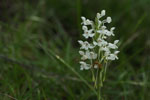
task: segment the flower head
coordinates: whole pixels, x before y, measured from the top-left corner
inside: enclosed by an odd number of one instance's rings
[[[116,27],[113,27],[109,29],[106,27],[105,23],[111,23],[112,21],[111,17],[106,17],[106,19],[102,20],[100,19],[106,15],[106,11],[104,10],[102,10],[101,13],[97,13],[95,19],[95,21],[92,21],[84,17],[81,17],[82,21],[82,24],[81,22],[83,33],[83,37],[89,40],[84,41],[80,40],[78,41],[81,46],[80,49],[79,53],[81,56],[81,60],[83,61],[80,61],[81,66],[80,67],[81,70],[87,70],[91,68],[99,68],[98,65],[99,64],[94,64],[95,61],[99,62],[97,63],[102,63],[102,65],[107,62],[111,60],[115,60],[118,59],[117,53],[118,55],[119,51],[117,51],[118,47],[117,45],[119,41],[120,40],[116,40],[112,43],[113,42],[108,42],[107,38],[113,36],[115,36],[114,32],[115,28]],[[88,63],[90,64],[87,64]]]

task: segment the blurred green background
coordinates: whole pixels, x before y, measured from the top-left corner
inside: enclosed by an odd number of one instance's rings
[[[105,8],[107,16],[111,16],[113,20],[109,27],[115,26],[116,28],[115,32],[116,36],[112,39],[120,39],[120,47],[119,60],[112,62],[109,66],[107,74],[107,78],[102,89],[102,95],[105,100],[150,100],[150,52],[150,31],[150,0],[0,0],[0,100],[96,100],[96,96],[93,92],[77,75],[78,74],[82,76],[91,86],[91,76],[90,71],[80,71],[79,63],[80,57],[78,53],[79,47],[77,40],[82,39],[81,21],[80,17],[83,16],[93,20],[96,14]],[[57,58],[57,55],[59,55],[62,59]],[[61,62],[63,58],[65,63]]]

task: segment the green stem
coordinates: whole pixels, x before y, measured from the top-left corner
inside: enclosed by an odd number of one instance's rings
[[[101,100],[100,90],[101,88],[99,86],[98,91],[98,100]]]
[[[92,66],[91,70],[92,76],[92,81],[95,81],[95,76],[93,71],[94,71]],[[93,61],[91,59],[91,65],[93,65]]]
[[[107,61],[105,65],[104,76],[103,81],[105,81],[107,68]]]
[[[101,95],[100,90],[101,92],[101,88],[100,81],[101,83],[100,74],[101,74],[100,69],[98,69],[99,71],[98,72],[99,76],[98,74],[98,79],[97,83],[98,87],[97,90],[98,88],[97,93],[98,100],[101,100]]]
[[[98,79],[99,73],[99,67],[96,73],[96,78],[94,87],[97,89],[98,85],[97,87],[98,83],[99,79],[98,81],[99,77]]]

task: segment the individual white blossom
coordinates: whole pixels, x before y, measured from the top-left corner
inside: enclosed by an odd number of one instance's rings
[[[107,57],[105,58],[108,60],[114,60],[119,58],[114,54],[111,54]]]
[[[120,40],[115,40],[113,44],[111,43],[108,44],[108,47],[112,49],[117,49],[119,47],[116,45],[119,41]]]
[[[81,70],[87,70],[91,68],[96,68],[94,69],[100,68],[99,65],[99,63],[101,63],[107,62],[111,60],[115,60],[118,59],[118,55],[119,51],[117,50],[118,48],[117,43],[118,45],[119,40],[115,40],[112,44],[112,42],[108,42],[107,39],[108,37],[115,36],[114,32],[115,28],[116,27],[112,27],[109,29],[107,28],[105,24],[107,23],[111,23],[112,21],[111,17],[106,17],[106,19],[102,20],[100,19],[106,15],[106,11],[104,10],[102,10],[101,13],[97,13],[94,21],[92,21],[84,17],[81,17],[82,21],[81,25],[82,25],[83,34],[82,34],[85,39],[85,41],[80,40],[78,41],[81,46],[80,49],[79,53],[81,56],[81,60],[83,61],[80,61],[81,66],[80,67]],[[98,62],[97,64],[94,63],[95,61]]]
[[[87,52],[86,50],[86,52],[80,51],[79,52],[79,53],[82,57],[81,56],[81,60],[85,60],[88,59]]]
[[[100,13],[97,13],[97,18],[99,19],[104,16],[105,16],[105,10],[102,10],[100,15]]]
[[[81,17],[82,21],[82,23],[80,24],[87,25],[92,25],[92,21],[88,19],[84,18],[86,17]]]
[[[106,47],[102,47],[101,50],[105,52],[106,54],[110,54],[110,49],[109,48],[105,46]]]
[[[115,49],[119,48],[114,44],[110,43],[109,43],[108,44],[108,48]]]
[[[113,30],[114,32],[115,28],[116,27],[112,27],[110,30],[110,33],[113,37],[114,35]]]
[[[88,59],[96,59],[97,58],[97,54],[93,52],[89,52],[87,53]]]
[[[82,25],[82,30],[86,31],[87,29],[88,31],[88,27],[84,25],[83,27]]]
[[[86,52],[80,51],[79,52],[80,55],[82,55],[81,60],[92,59],[96,59],[97,58],[97,54],[93,52],[91,52],[87,50]]]
[[[83,69],[87,70],[91,68],[91,65],[86,63],[82,61],[80,61],[81,67],[80,65],[80,70],[85,70]]]
[[[93,46],[86,41],[84,42],[80,40],[78,42],[80,43],[81,47],[80,49],[85,49],[86,50],[94,48],[94,46]]]
[[[90,37],[93,37],[94,36],[93,29],[88,30],[87,26],[83,26],[82,29],[84,30],[84,34],[83,35],[86,39]]]
[[[108,30],[102,29],[100,30],[98,30],[97,33],[104,35],[106,35]]]
[[[119,52],[120,51],[115,51],[114,53],[109,55],[106,59],[109,60],[113,60],[118,59],[117,55]]]
[[[98,46],[101,47],[106,46],[108,44],[107,41],[104,40],[100,38],[98,38],[97,43]]]

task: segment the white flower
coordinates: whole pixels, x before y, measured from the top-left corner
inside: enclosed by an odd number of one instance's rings
[[[94,36],[93,29],[87,30],[89,29],[85,26],[83,26],[84,34],[83,35],[86,39],[90,37],[93,37]]]
[[[106,35],[107,34],[107,30],[98,30],[97,33],[104,35]]]
[[[93,46],[86,41],[84,42],[80,40],[78,41],[81,46],[80,50],[81,49],[85,49],[86,50],[94,48],[94,46]]]
[[[105,35],[108,36],[114,36],[113,29],[114,31],[115,27],[112,27],[109,32],[106,28],[105,30],[105,27],[102,28],[102,29],[97,32]],[[106,38],[106,37],[105,36],[105,38]]]
[[[84,63],[86,62],[80,61],[81,67],[80,65],[80,70],[85,70],[83,69],[87,70],[91,68],[91,65],[89,64]]]
[[[114,60],[119,58],[115,55],[115,54],[111,54],[105,59],[110,60]]]
[[[87,52],[79,51],[79,54],[82,55],[81,60],[92,59],[96,59],[97,58],[97,54],[93,52],[85,51]]]
[[[111,17],[107,17],[106,21],[107,23],[111,23],[112,20]]]
[[[113,27],[110,29],[110,33],[113,37],[114,35],[113,30],[114,32],[115,27]]]
[[[107,60],[107,58],[110,54],[111,53],[108,49],[108,51],[105,51],[104,56],[106,58]]]
[[[117,54],[121,51],[116,51],[112,54],[110,54],[105,58],[108,60],[113,60],[118,59]]]
[[[118,48],[116,44],[120,41],[119,40],[115,40],[114,43],[115,44],[110,43],[109,42],[108,47],[112,49],[117,49]]]
[[[102,47],[101,50],[104,51],[108,54],[110,53],[110,51],[108,47]]]
[[[97,43],[97,44],[99,47],[106,46],[108,44],[107,41],[104,40],[100,38],[98,38]]]
[[[97,30],[97,33],[101,34],[105,36],[106,34],[108,36],[112,35],[110,33],[106,28],[107,27],[103,25],[100,30]],[[105,38],[106,38],[107,37],[105,37]]]
[[[88,19],[84,18],[86,17],[81,17],[82,21],[82,23],[80,24],[87,25],[92,25],[93,22]]]
[[[82,29],[85,31],[88,30],[88,27],[84,25],[83,27],[82,25]]]
[[[79,51],[79,54],[82,55],[81,60],[85,60],[89,58],[88,57],[86,53],[82,51]]]
[[[116,44],[108,43],[108,47],[112,49],[117,49],[118,47],[117,48]]]
[[[87,55],[88,59],[96,59],[97,58],[97,54],[93,52],[87,52]]]
[[[114,42],[115,46],[119,41],[120,40],[115,40]]]
[[[97,13],[97,18],[99,19],[104,16],[105,16],[105,10],[102,10],[100,15],[100,13]]]

